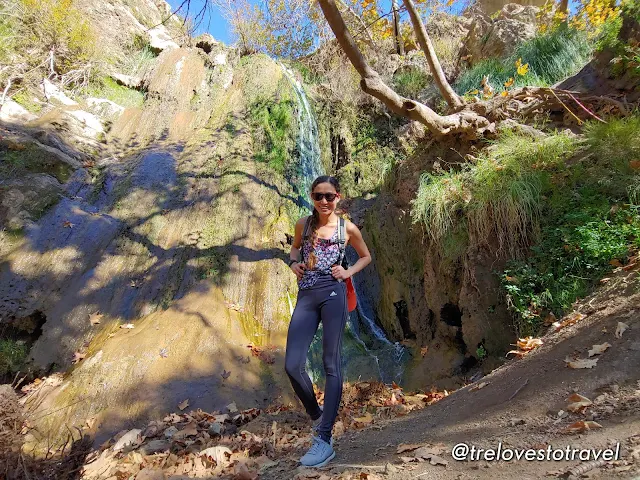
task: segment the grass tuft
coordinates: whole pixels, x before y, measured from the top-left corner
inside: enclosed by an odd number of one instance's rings
[[[503,86],[510,78],[514,78],[514,86],[549,86],[575,73],[589,61],[592,50],[585,33],[574,29],[566,28],[558,28],[551,32],[542,34],[520,44],[512,55],[504,59],[498,59],[494,58],[483,60],[470,69],[462,73],[454,86],[456,91],[461,94],[480,89],[483,78],[488,77],[488,82],[495,91],[503,91]],[[523,76],[517,75],[515,64],[518,59],[529,64],[529,72]]]

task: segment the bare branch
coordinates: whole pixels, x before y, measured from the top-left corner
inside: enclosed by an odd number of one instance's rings
[[[380,100],[392,111],[397,114],[424,124],[431,132],[438,136],[459,133],[470,137],[474,137],[494,127],[487,119],[471,111],[464,111],[448,116],[441,116],[425,105],[416,101],[402,97],[388,86],[384,82],[376,71],[372,69],[360,51],[348,30],[334,0],[318,0],[324,14],[340,46],[354,67],[361,77],[360,83],[362,90]]]
[[[435,50],[422,20],[416,10],[412,0],[403,0],[409,14],[418,41],[425,55],[436,84],[438,88],[450,107],[455,108],[461,108],[464,104],[460,97],[454,91],[447,80],[436,54]]]

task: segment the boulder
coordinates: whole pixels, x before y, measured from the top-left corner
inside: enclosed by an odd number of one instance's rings
[[[513,52],[518,44],[534,37],[536,33],[537,21],[536,16],[539,11],[538,7],[513,4],[507,4],[494,19],[479,11],[474,11],[472,22],[460,55],[472,66],[485,58],[499,58],[507,56]]]
[[[9,99],[4,102],[0,108],[0,121],[15,123],[25,123],[35,119],[37,116],[33,114],[17,103]]]
[[[0,186],[0,224],[4,225],[10,229],[21,229],[41,215],[46,209],[59,201],[63,191],[62,185],[53,177],[44,173],[28,174],[23,177],[4,181]]]
[[[166,28],[162,25],[161,25],[151,29],[147,31],[150,38],[150,45],[151,49],[158,53],[170,49],[175,49],[179,48],[179,45],[173,41],[169,33]]]
[[[133,76],[118,73],[114,73],[110,75],[118,84],[129,88],[136,89],[136,90],[141,88],[143,82],[141,78]]]
[[[87,105],[91,112],[101,118],[111,120],[118,117],[125,109],[125,108],[119,105],[114,102],[107,99],[89,97],[86,100]]]
[[[45,97],[49,102],[55,105],[59,105],[74,106],[79,104],[73,100],[66,95],[60,88],[45,78],[41,85],[42,90]]]

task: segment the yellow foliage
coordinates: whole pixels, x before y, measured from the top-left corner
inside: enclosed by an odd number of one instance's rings
[[[88,22],[84,19],[80,11],[75,8],[72,0],[19,0],[23,11],[22,22],[25,28],[25,40],[33,45],[37,45],[48,51],[53,49],[58,68],[62,66],[62,70],[72,69],[76,64],[86,62],[95,54],[95,37]]]
[[[528,63],[524,64],[523,65],[522,60],[520,57],[515,63],[518,75],[523,76],[527,74],[528,73],[529,65]]]
[[[566,13],[559,10],[559,6],[560,2],[555,2],[551,0],[547,0],[537,15],[539,22],[538,30],[543,33],[550,29],[554,29],[566,22],[569,26],[578,30],[587,30],[592,37],[598,35],[603,25],[607,22],[616,18],[620,13],[620,7],[615,0],[581,0],[581,4],[574,15],[570,16]],[[551,15],[551,22],[543,21]]]

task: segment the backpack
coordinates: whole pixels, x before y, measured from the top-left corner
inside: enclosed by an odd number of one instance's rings
[[[338,234],[338,239],[340,254],[337,264],[342,266],[346,270],[350,266],[345,254],[346,248],[346,222],[344,218],[339,217]],[[351,278],[345,279],[345,284],[347,288],[347,297],[348,311],[351,312],[357,307],[357,299],[355,290]],[[308,216],[306,220],[303,232],[303,240],[308,238],[310,235],[311,220],[312,216]]]

